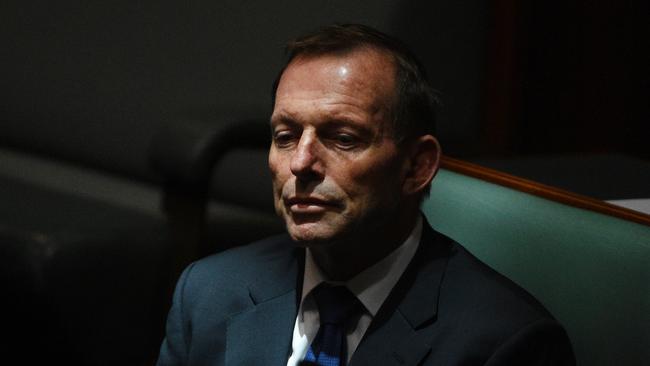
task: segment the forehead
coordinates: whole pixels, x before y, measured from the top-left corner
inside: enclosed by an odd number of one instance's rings
[[[365,47],[338,54],[308,55],[299,55],[287,66],[280,79],[276,93],[275,113],[278,108],[283,109],[304,100],[319,100],[324,103],[331,102],[348,103],[354,106],[370,110],[391,107],[395,93],[395,68],[392,56],[384,52],[371,48]]]

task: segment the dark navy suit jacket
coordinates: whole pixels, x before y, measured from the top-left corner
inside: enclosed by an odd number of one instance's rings
[[[478,260],[457,243],[433,230],[426,223],[418,250],[406,271],[380,309],[350,361],[350,366],[377,365],[571,365],[575,363],[570,342],[564,330],[544,308],[528,293]],[[285,366],[291,351],[292,334],[302,287],[304,250],[293,245],[287,235],[264,240],[202,259],[190,265],[179,279],[167,323],[167,332],[161,348],[158,365],[226,365],[230,366],[257,365]]]

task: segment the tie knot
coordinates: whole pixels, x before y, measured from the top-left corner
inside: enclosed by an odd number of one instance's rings
[[[331,324],[342,325],[360,308],[361,304],[355,296],[344,286],[331,286],[326,284],[322,284],[315,288],[313,292],[314,298],[318,307],[321,324]]]

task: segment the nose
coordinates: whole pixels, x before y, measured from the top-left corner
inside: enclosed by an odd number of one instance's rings
[[[323,174],[323,169],[322,162],[320,158],[319,145],[317,137],[313,131],[305,130],[302,134],[299,142],[292,156],[290,167],[292,173],[299,179],[305,181],[313,180],[322,178]]]

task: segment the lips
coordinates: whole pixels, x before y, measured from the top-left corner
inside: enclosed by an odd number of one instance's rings
[[[285,204],[291,212],[296,213],[319,213],[329,209],[338,207],[339,206],[336,202],[323,199],[316,197],[292,197],[284,200]]]

